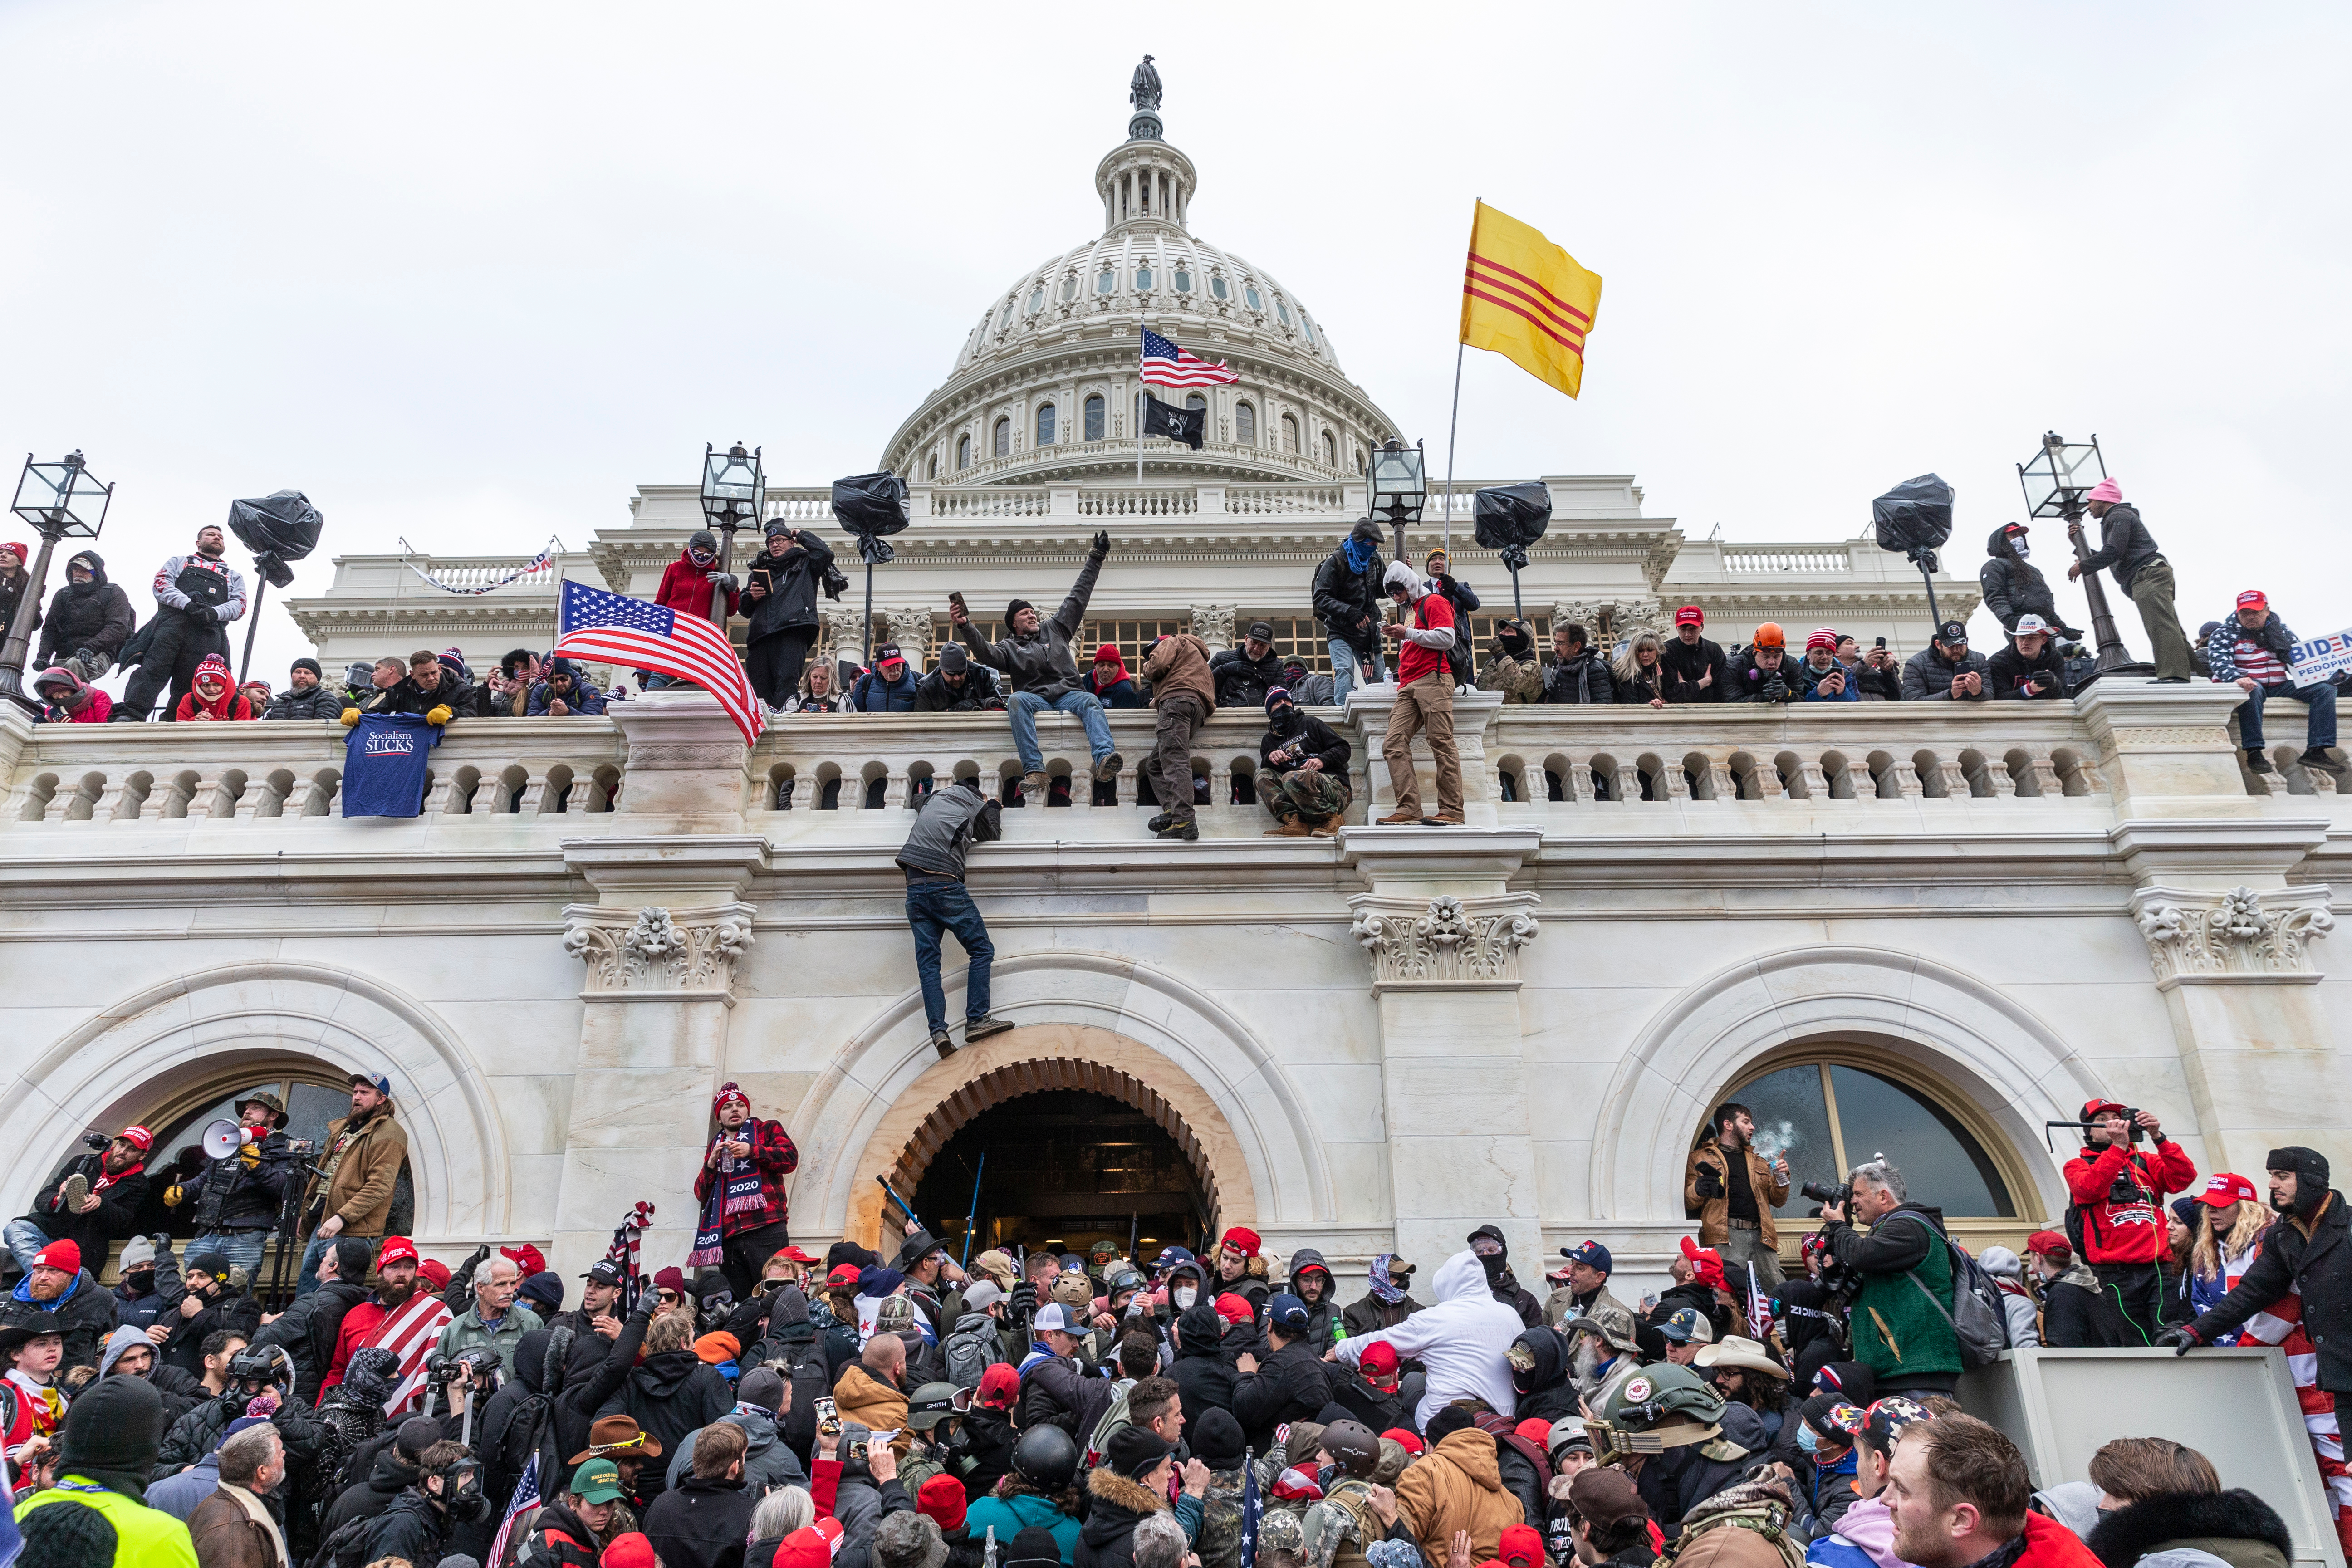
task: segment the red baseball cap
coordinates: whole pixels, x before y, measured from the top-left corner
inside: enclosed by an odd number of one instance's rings
[[[2261,590],[2246,590],[2237,596],[2236,604],[2238,608],[2267,608],[2267,597]]]
[[[421,1260],[419,1267],[420,1277],[429,1280],[436,1291],[446,1289],[450,1281],[451,1272],[447,1266],[437,1259],[427,1259]]]
[[[1248,1301],[1235,1294],[1226,1293],[1216,1298],[1214,1309],[1223,1321],[1231,1324],[1244,1324],[1254,1321],[1254,1314]]]
[[[1392,1345],[1384,1341],[1374,1341],[1363,1347],[1359,1359],[1360,1369],[1370,1378],[1393,1380],[1398,1374],[1400,1359]]]
[[[659,1561],[648,1536],[640,1531],[628,1531],[616,1536],[606,1545],[598,1560],[601,1568],[659,1568]]]
[[[1532,1528],[1523,1523],[1508,1526],[1501,1531],[1496,1561],[1511,1568],[1545,1568],[1546,1563],[1541,1536]]]
[[[806,1265],[816,1263],[819,1259],[796,1246],[788,1246],[771,1255],[770,1261],[781,1258],[798,1264]]]
[[[420,1256],[410,1239],[401,1236],[389,1236],[384,1238],[375,1261],[376,1268],[380,1270],[390,1263],[403,1261],[421,1264]]]
[[[845,1529],[837,1518],[826,1517],[790,1535],[776,1548],[773,1558],[774,1568],[828,1568],[840,1549]]]
[[[1380,1434],[1383,1439],[1395,1441],[1409,1453],[1417,1457],[1425,1452],[1426,1445],[1419,1436],[1405,1428],[1392,1428]]]
[[[153,1133],[143,1125],[131,1125],[124,1128],[118,1133],[119,1137],[133,1144],[143,1152],[152,1152],[155,1142]]]
[[[1220,1238],[1220,1245],[1233,1247],[1244,1257],[1255,1257],[1259,1254],[1261,1239],[1257,1233],[1245,1227],[1236,1226],[1228,1229]]]
[[[2240,1201],[2261,1202],[2253,1184],[2244,1176],[2229,1173],[2217,1173],[2208,1178],[2201,1192],[2197,1194],[2203,1203],[2215,1207],[2226,1206]]]
[[[2040,1255],[2049,1255],[2059,1251],[2073,1252],[2072,1245],[2064,1235],[2056,1231],[2042,1230],[2031,1234],[2026,1242],[2027,1252]]]
[[[844,1264],[834,1268],[825,1279],[828,1288],[839,1289],[856,1287],[862,1272],[858,1266],[852,1264]]]
[[[2081,1112],[2081,1120],[2087,1124],[2096,1117],[2106,1112],[2126,1113],[2131,1109],[2118,1101],[2105,1099],[2094,1099],[2085,1102]]]
[[[990,1364],[984,1370],[974,1403],[992,1409],[1011,1409],[1019,1399],[1020,1383],[1018,1372],[1010,1364],[999,1362]]]

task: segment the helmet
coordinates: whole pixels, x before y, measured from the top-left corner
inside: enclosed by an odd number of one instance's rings
[[[1779,625],[1772,623],[1763,623],[1757,627],[1752,641],[1752,646],[1758,648],[1784,648],[1786,644],[1785,633]]]
[[[1084,1272],[1069,1271],[1057,1277],[1050,1289],[1051,1300],[1067,1308],[1083,1309],[1089,1306],[1093,1299],[1093,1286]]]
[[[1378,1465],[1381,1457],[1380,1439],[1367,1426],[1354,1420],[1340,1420],[1325,1426],[1319,1439],[1319,1447],[1329,1455],[1350,1476],[1369,1477]]]
[[[1012,1468],[1024,1482],[1042,1490],[1057,1491],[1072,1484],[1080,1458],[1076,1443],[1070,1434],[1055,1426],[1037,1426],[1024,1432],[1013,1448]]]
[[[1719,1421],[1725,1404],[1723,1396],[1688,1368],[1668,1363],[1639,1366],[1623,1377],[1611,1379],[1586,1429],[1592,1442],[1595,1462],[1605,1464],[1618,1457],[1708,1443],[1719,1436]]]
[[[1145,1282],[1139,1272],[1130,1268],[1122,1267],[1112,1271],[1107,1278],[1105,1282],[1107,1292],[1116,1292],[1119,1290],[1139,1289]]]
[[[909,1396],[907,1425],[915,1431],[927,1431],[942,1420],[954,1417],[963,1413],[956,1404],[960,1391],[955,1384],[946,1382],[932,1382],[918,1386]]]

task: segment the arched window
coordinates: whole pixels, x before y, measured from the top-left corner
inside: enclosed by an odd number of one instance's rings
[[[1014,309],[1014,300],[1009,297],[1003,303],[998,315],[997,325],[1000,331],[1009,324]]]
[[[1205,410],[1206,401],[1202,395],[1196,393],[1187,394],[1184,405],[1189,410]]]
[[[971,456],[971,437],[967,434],[959,437],[956,451],[956,467],[959,471],[970,467]]]
[[[2017,1213],[2010,1184],[1988,1149],[2000,1136],[1989,1126],[1972,1130],[1956,1097],[1919,1081],[1901,1082],[1886,1071],[1891,1065],[1883,1051],[1832,1048],[1815,1049],[1738,1083],[1719,1100],[1745,1104],[1755,1116],[1758,1152],[1787,1159],[1791,1173],[1790,1200],[1776,1208],[1776,1215],[1810,1216],[1818,1206],[1797,1190],[1806,1181],[1835,1185],[1856,1164],[1884,1153],[1903,1174],[1910,1199],[1961,1219],[2013,1218]]]
[[[1335,468],[1338,465],[1337,447],[1334,437],[1328,431],[1321,436],[1324,465]]]
[[[1000,416],[994,424],[992,440],[992,456],[1001,458],[1010,456],[1012,441],[1012,422],[1008,416]]]
[[[940,457],[935,451],[929,458],[928,465],[928,478],[936,479],[940,470]]]
[[[1291,325],[1291,314],[1287,302],[1277,296],[1276,302],[1276,309],[1277,314],[1282,323],[1286,326]]]
[[[1114,293],[1116,287],[1116,273],[1107,265],[1099,273],[1097,279],[1097,294],[1108,295]]]
[[[1029,314],[1034,314],[1042,309],[1045,301],[1045,289],[1042,284],[1033,288],[1026,309]]]
[[[1310,349],[1318,346],[1316,332],[1311,321],[1302,309],[1300,315],[1301,329],[1305,342]]]
[[[1036,412],[1034,430],[1034,444],[1040,447],[1055,444],[1055,439],[1056,407],[1055,404],[1048,402],[1040,405]]]
[[[1221,274],[1213,274],[1210,282],[1210,289],[1213,298],[1222,300],[1229,299],[1229,289],[1226,279]]]
[[[1087,441],[1098,441],[1106,438],[1106,408],[1104,397],[1097,394],[1088,395],[1083,404],[1084,438]]]
[[[1282,449],[1286,453],[1296,454],[1299,452],[1299,426],[1295,416],[1286,413],[1281,417]]]
[[[1256,412],[1251,403],[1244,401],[1236,405],[1236,438],[1238,443],[1244,446],[1255,446],[1257,441],[1256,426]]]
[[[1150,291],[1153,286],[1153,270],[1147,262],[1137,266],[1134,277],[1134,287],[1139,291]]]

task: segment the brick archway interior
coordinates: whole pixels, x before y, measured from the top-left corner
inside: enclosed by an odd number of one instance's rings
[[[1116,1100],[1150,1117],[1178,1143],[1200,1180],[1218,1225],[1255,1223],[1257,1204],[1237,1140],[1213,1100],[1171,1061],[1135,1041],[1104,1029],[1082,1026],[1048,1025],[1022,1027],[955,1053],[919,1076],[881,1120],[860,1163],[860,1190],[856,1194],[852,1235],[890,1251],[896,1245],[895,1206],[887,1205],[874,1174],[886,1175],[896,1191],[908,1199],[937,1154],[957,1131],[991,1108],[1024,1095],[1055,1089],[1088,1091]]]

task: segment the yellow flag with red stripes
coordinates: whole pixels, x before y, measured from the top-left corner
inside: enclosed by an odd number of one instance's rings
[[[1463,293],[1460,342],[1504,355],[1533,375],[1574,398],[1580,393],[1586,338],[1597,314],[1602,280],[1537,230],[1479,201],[1476,205]]]

